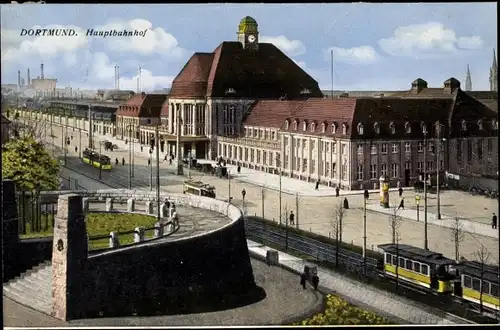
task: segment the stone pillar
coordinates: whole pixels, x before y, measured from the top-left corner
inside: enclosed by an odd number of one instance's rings
[[[117,233],[115,232],[110,232],[109,245],[110,248],[118,248],[120,245],[119,241],[119,237]]]
[[[160,217],[163,218],[168,216],[169,215],[167,205],[166,207],[166,203],[162,203],[160,207],[161,207],[160,212]]]
[[[163,225],[161,223],[157,222],[154,226],[155,227],[154,232],[154,238],[157,238],[163,236]]]
[[[85,214],[89,212],[89,198],[85,197],[83,198],[82,199],[82,207],[83,211]]]
[[[111,198],[107,198],[106,201],[106,212],[111,212],[113,209],[113,199]]]
[[[127,201],[127,211],[130,212],[134,212],[135,210],[135,199],[133,198],[129,198]]]
[[[145,231],[143,227],[137,227],[135,228],[134,237],[134,243],[136,243],[144,241]]]
[[[2,180],[2,197],[1,195],[2,202],[3,214],[2,218],[3,254],[4,261],[3,265],[4,275],[7,279],[17,275],[15,272],[16,266],[15,265],[19,258],[18,250],[19,244],[18,214],[17,210],[15,184],[12,180]]]
[[[81,309],[81,301],[86,299],[84,295],[85,286],[81,285],[86,281],[84,274],[85,265],[84,264],[88,256],[88,245],[85,218],[82,206],[82,196],[75,194],[59,195],[58,206],[58,211],[55,219],[53,239],[52,270],[52,316],[62,320],[68,320],[80,317]]]
[[[153,214],[153,205],[151,201],[146,201],[145,206],[145,212],[148,214]]]

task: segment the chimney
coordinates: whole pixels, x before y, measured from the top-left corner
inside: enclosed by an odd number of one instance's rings
[[[421,92],[424,89],[428,87],[428,85],[426,81],[420,78],[419,78],[412,82],[411,92],[415,94],[417,94]]]
[[[42,62],[40,66],[41,72],[41,77],[40,75],[41,79],[44,79],[44,65]]]
[[[451,92],[452,94],[455,90],[460,89],[460,83],[456,78],[452,77],[450,78],[444,82],[444,91],[451,94]]]
[[[30,70],[28,67],[27,72],[27,83],[28,87],[31,86],[30,74]]]
[[[21,87],[21,73],[19,69],[18,72],[18,86]]]

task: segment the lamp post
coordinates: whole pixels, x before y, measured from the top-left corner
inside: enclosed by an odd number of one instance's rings
[[[285,249],[287,252],[288,246],[288,214],[286,214],[285,217]]]
[[[282,216],[282,172],[281,168],[278,169],[279,173],[279,223],[281,226]]]
[[[363,267],[364,273],[366,276],[366,258],[367,238],[367,230],[366,207],[367,201],[369,197],[369,193],[367,189],[364,192],[364,207],[363,226],[363,249],[362,253],[363,257]]]
[[[132,143],[132,162],[131,169],[132,167],[131,176],[133,179],[135,176],[134,170],[135,168],[135,140],[131,138],[130,141],[130,143]],[[136,130],[137,131],[139,127],[137,125]]]
[[[80,159],[82,156],[81,139],[82,141],[81,133],[81,129],[79,126],[79,155]]]
[[[441,127],[445,125],[443,125],[439,123],[437,123],[436,131],[437,135],[436,140],[437,140],[436,151],[436,164],[437,172],[436,176],[437,194],[437,219],[441,220],[440,193],[440,160],[441,144],[445,139],[440,139],[441,133]]]
[[[228,203],[231,203],[231,179],[230,172],[231,171],[227,170],[228,184]]]
[[[423,156],[424,174],[424,249],[428,251],[428,236],[427,203],[427,166],[426,162],[427,142],[427,130],[425,125],[424,123],[422,130],[424,137],[424,152]]]
[[[416,194],[418,195],[415,195],[415,200],[417,208],[417,222],[419,222],[419,211],[420,195]]]
[[[159,146],[159,130],[158,123],[155,128],[155,134],[156,154],[156,183],[157,215],[157,220],[159,223],[161,219],[160,214],[160,184],[160,162],[159,157],[160,159]]]
[[[89,103],[88,108],[89,127],[88,135],[89,139],[88,144],[88,148],[91,150],[93,150],[93,128],[92,117],[91,106]]]
[[[131,158],[132,158],[131,142],[132,129],[130,128],[134,125],[130,124],[126,126],[127,131],[128,129],[129,135],[129,188],[131,191],[132,187],[132,162]]]
[[[103,179],[102,178],[102,162],[101,164],[102,156],[102,146],[104,142],[105,141],[100,141],[99,144],[99,180]]]
[[[152,151],[150,147],[149,152],[149,158],[150,174],[150,191],[152,191],[153,183],[153,173],[152,156]]]

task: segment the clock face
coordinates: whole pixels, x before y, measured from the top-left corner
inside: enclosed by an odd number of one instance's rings
[[[256,39],[254,35],[249,35],[248,37],[248,41],[252,43],[255,42]]]

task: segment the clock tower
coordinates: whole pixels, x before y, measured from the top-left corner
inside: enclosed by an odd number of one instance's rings
[[[242,45],[244,49],[258,50],[258,25],[256,20],[249,16],[245,16],[240,22],[238,29],[238,40]]]

